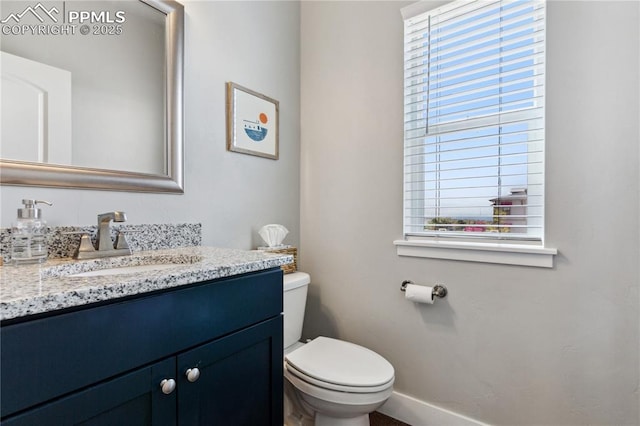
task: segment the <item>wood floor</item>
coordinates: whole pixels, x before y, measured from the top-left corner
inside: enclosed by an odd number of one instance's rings
[[[400,421],[385,415],[378,412],[374,412],[370,414],[370,426],[412,426]]]

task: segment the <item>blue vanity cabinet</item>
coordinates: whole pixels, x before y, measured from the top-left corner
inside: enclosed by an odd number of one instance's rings
[[[282,377],[274,374],[282,369],[282,318],[275,318],[234,334],[233,334],[179,355],[177,361],[179,374],[178,387],[178,405],[180,409],[178,415],[178,424],[191,426],[204,425],[283,425],[282,408],[283,404]],[[189,382],[188,373],[195,365],[201,374],[195,382]],[[274,385],[278,388],[279,392],[272,392]]]
[[[3,425],[215,425],[282,425],[282,273],[279,268],[190,285],[40,317],[2,322],[0,329],[0,413]],[[175,382],[175,386],[160,387],[164,379]]]
[[[158,386],[163,377],[171,377],[175,375],[175,359],[168,359],[150,366],[145,367],[119,377],[74,393],[37,408],[30,409],[2,421],[3,426],[67,425],[104,426],[118,425],[137,426],[169,426],[176,425],[176,391],[166,396]]]

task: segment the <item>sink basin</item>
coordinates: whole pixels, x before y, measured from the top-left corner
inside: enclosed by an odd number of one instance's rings
[[[173,268],[178,264],[148,264],[146,265],[138,265],[118,267],[102,269],[67,275],[71,277],[81,277],[104,276],[141,272],[156,271]]]
[[[172,268],[188,266],[202,261],[204,257],[197,255],[137,255],[105,258],[86,261],[72,262],[67,264],[46,268],[42,270],[42,277],[96,277],[139,273],[160,271]]]

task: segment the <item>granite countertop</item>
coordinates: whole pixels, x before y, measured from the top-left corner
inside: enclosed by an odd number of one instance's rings
[[[197,246],[192,247],[136,252],[130,256],[126,256],[79,261],[71,259],[55,259],[39,265],[5,266],[0,267],[0,320],[4,320],[94,303],[164,289],[281,266],[293,262],[293,256],[235,249],[227,249]],[[174,265],[163,269],[100,276],[80,277],[69,275],[100,269],[146,265],[155,265],[159,264]]]

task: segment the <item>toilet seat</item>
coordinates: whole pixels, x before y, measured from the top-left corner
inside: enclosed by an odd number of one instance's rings
[[[294,367],[286,363],[285,364],[284,369],[287,377],[293,376],[304,382],[319,388],[332,391],[336,391],[346,393],[353,393],[366,394],[384,391],[392,386],[394,382],[394,377],[388,382],[382,385],[376,386],[344,386],[316,379],[301,372]]]
[[[394,381],[394,369],[388,361],[378,354],[366,348],[355,344],[321,336],[285,356],[285,368],[288,373],[310,384],[324,389],[352,393],[374,393],[383,391],[391,387]]]
[[[315,401],[312,405],[317,411],[318,406],[323,406],[325,403],[336,404],[332,410],[345,410],[350,411],[356,408],[356,411],[369,412],[374,410],[390,397],[393,391],[393,387],[391,382],[384,390],[367,392],[345,392],[337,390],[333,390],[311,384],[303,380],[292,374],[290,369],[285,368],[284,373],[286,380],[298,390],[302,399],[308,402]]]

